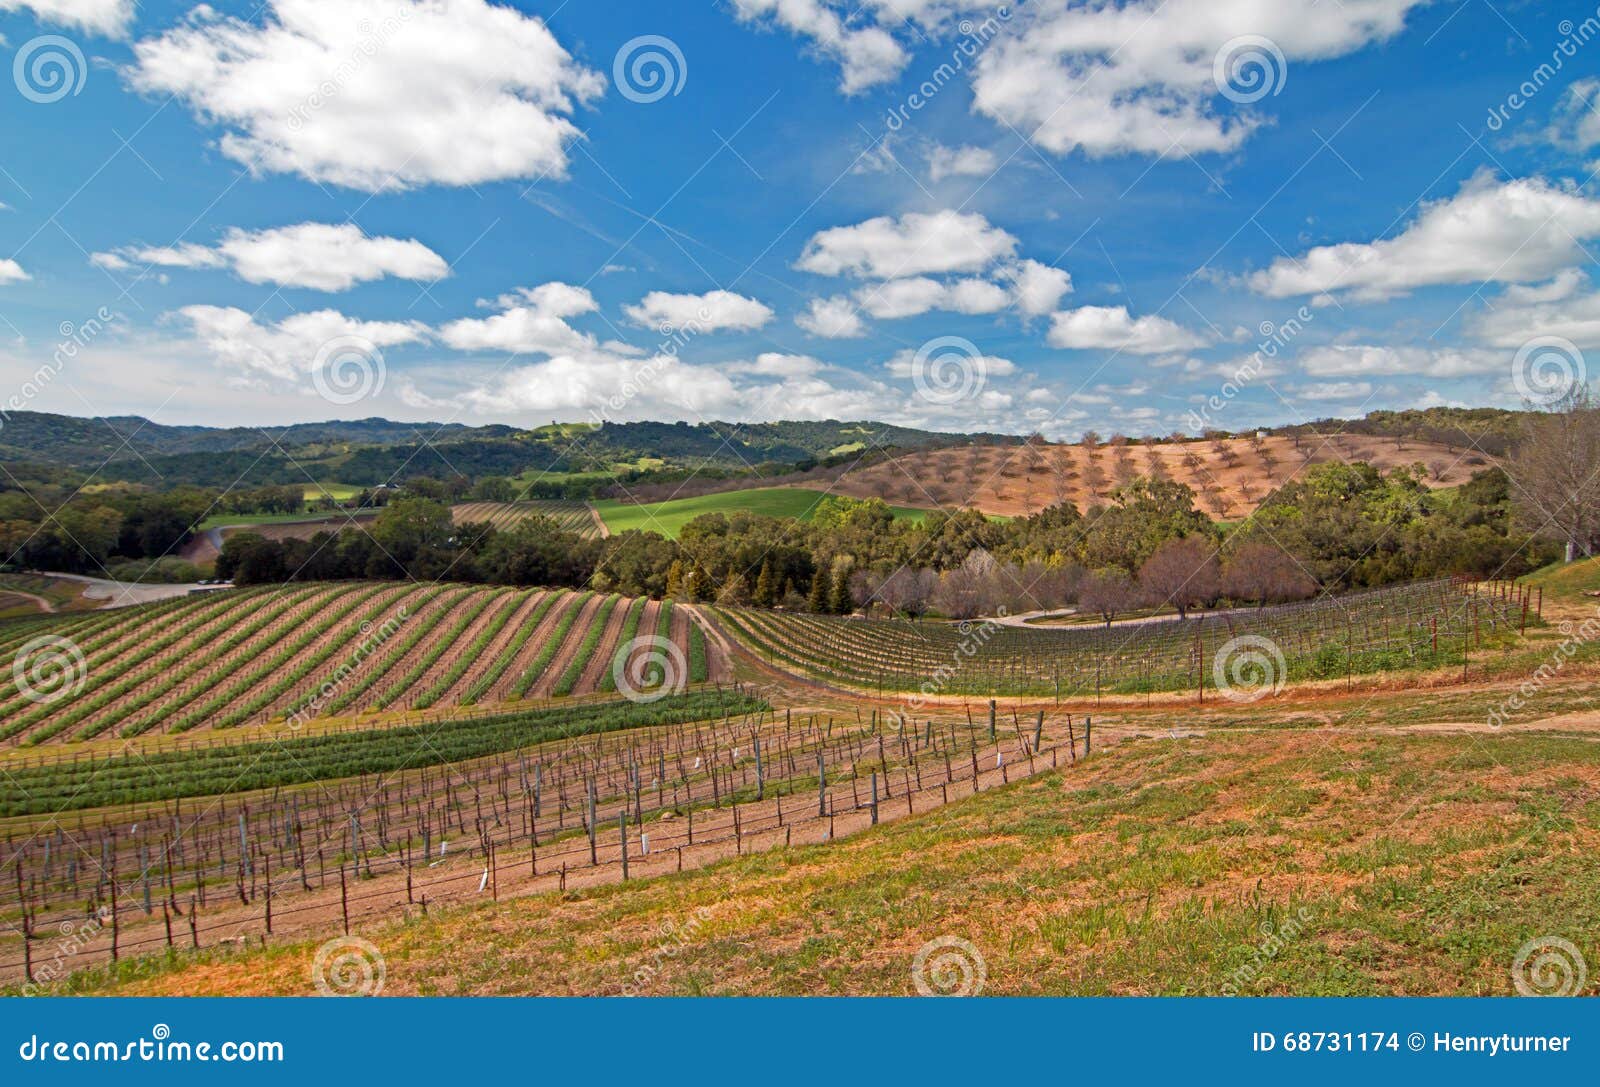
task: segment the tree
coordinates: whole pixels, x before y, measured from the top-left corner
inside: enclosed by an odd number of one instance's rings
[[[1180,618],[1186,618],[1189,608],[1213,603],[1220,592],[1221,576],[1220,567],[1210,542],[1196,535],[1165,541],[1142,564],[1139,573],[1139,586],[1148,600],[1170,603],[1177,608]]]
[[[752,599],[757,606],[764,607],[771,607],[777,600],[777,585],[770,557],[761,566],[758,574]]]
[[[847,569],[836,569],[832,574],[832,587],[830,609],[834,614],[851,614],[854,609],[854,602],[851,594],[849,573]]]
[[[808,601],[808,607],[811,612],[819,614],[827,613],[830,609],[832,597],[832,588],[828,565],[819,563],[814,574]]]
[[[1564,547],[1566,561],[1571,562],[1579,552],[1591,557],[1600,541],[1600,449],[1600,406],[1586,387],[1578,386],[1546,412],[1536,414],[1527,424],[1523,439],[1512,454],[1507,470],[1513,483],[1514,503],[1518,522],[1534,535],[1552,538]]]
[[[1135,606],[1137,599],[1136,588],[1126,572],[1115,566],[1094,571],[1085,576],[1079,586],[1078,595],[1080,606],[1086,610],[1100,615],[1108,627],[1116,615]]]
[[[1236,548],[1224,566],[1222,573],[1222,591],[1233,600],[1254,601],[1261,605],[1305,599],[1315,594],[1318,587],[1316,579],[1292,556],[1276,545],[1261,541],[1248,541]]]

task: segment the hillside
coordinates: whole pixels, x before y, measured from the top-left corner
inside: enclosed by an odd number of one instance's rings
[[[992,515],[1026,515],[1068,500],[1082,509],[1106,501],[1113,489],[1139,476],[1170,479],[1190,486],[1203,510],[1218,520],[1240,519],[1254,510],[1266,496],[1308,465],[1332,461],[1365,461],[1384,471],[1421,463],[1427,472],[1426,485],[1438,488],[1460,485],[1493,461],[1485,455],[1432,442],[1343,434],[1335,436],[1278,436],[1086,446],[1035,442],[1014,446],[979,445],[911,453],[850,471],[831,480],[801,483],[857,498],[877,497],[900,505],[944,508],[970,506]]]

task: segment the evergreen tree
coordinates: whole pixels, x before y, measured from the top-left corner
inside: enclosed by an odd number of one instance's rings
[[[763,563],[758,574],[753,596],[753,601],[757,606],[770,607],[776,602],[777,592],[773,567],[770,558]]]
[[[819,614],[827,613],[832,605],[832,588],[828,565],[818,564],[813,580],[808,600],[809,611]]]
[[[850,589],[850,579],[848,569],[841,569],[833,575],[832,582],[831,611],[836,614],[850,614],[854,609],[854,603]]]
[[[684,581],[684,572],[681,560],[674,560],[669,567],[666,581],[665,596],[669,598],[680,599],[684,596],[686,588]]]

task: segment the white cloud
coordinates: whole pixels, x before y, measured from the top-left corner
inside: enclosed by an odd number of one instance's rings
[[[1126,307],[1085,306],[1052,315],[1048,341],[1052,346],[1071,349],[1114,349],[1136,354],[1162,354],[1206,346],[1206,339],[1168,319],[1153,315],[1132,318]]]
[[[121,36],[133,18],[135,0],[0,0],[0,11],[13,11],[24,8],[30,10],[38,21],[75,26],[87,31],[114,37]]]
[[[992,226],[982,214],[944,210],[932,213],[908,213],[898,218],[883,215],[854,225],[837,227],[819,232],[808,241],[796,268],[830,276],[848,275],[877,279],[891,279],[935,273],[976,272],[1012,255],[1019,241],[1001,228]]]
[[[1399,33],[1409,10],[1425,0],[1272,0],[1210,0],[1188,3],[1135,0],[1071,6],[1064,0],[1046,0],[1023,9],[980,55],[973,82],[975,109],[1026,133],[1039,145],[1061,155],[1079,148],[1092,156],[1132,153],[1166,156],[1234,150],[1263,122],[1263,114],[1245,109],[1218,110],[1214,60],[1224,44],[1246,35],[1268,38],[1286,59],[1291,81],[1293,64],[1341,56]],[[1255,71],[1279,87],[1286,67],[1271,59],[1271,72]]]
[[[363,341],[380,349],[425,340],[428,331],[418,322],[365,322],[330,309],[296,314],[274,324],[261,324],[250,314],[238,308],[197,305],[180,309],[177,314],[189,323],[194,336],[216,361],[234,370],[237,377],[246,380],[268,378],[298,383],[311,373],[319,351],[332,342],[345,337]]]
[[[1248,277],[1249,287],[1262,294],[1278,297],[1349,291],[1363,298],[1384,298],[1428,285],[1488,282],[1515,283],[1542,280],[1588,259],[1582,242],[1600,236],[1600,201],[1536,177],[1498,182],[1482,172],[1466,183],[1455,197],[1425,205],[1416,219],[1399,235],[1391,239],[1317,247],[1298,259],[1278,258],[1266,269]]]
[[[722,417],[740,404],[739,393],[730,377],[712,368],[691,365],[673,357],[572,356],[560,353],[544,361],[516,368],[465,394],[465,402],[476,412],[494,414],[533,412],[542,416],[554,413],[578,414],[596,410],[624,398],[627,415],[640,418]]]
[[[1485,311],[1468,320],[1467,327],[1470,334],[1487,343],[1508,348],[1516,348],[1537,337],[1550,336],[1564,338],[1585,349],[1600,348],[1600,291],[1590,290],[1587,278],[1576,270],[1569,270],[1547,284],[1531,287],[1511,287],[1502,292]]]
[[[1369,383],[1362,381],[1355,382],[1325,382],[1306,385],[1293,390],[1293,395],[1301,399],[1315,401],[1332,401],[1336,400],[1355,401],[1362,401],[1371,395],[1373,386]]]
[[[1298,362],[1304,373],[1316,377],[1415,376],[1445,379],[1492,373],[1509,369],[1509,358],[1503,352],[1460,348],[1375,345],[1328,345],[1312,348],[1300,355]]]
[[[1018,309],[1026,316],[1037,317],[1053,312],[1062,298],[1073,290],[1071,276],[1064,270],[1029,259],[1001,268],[999,275],[1010,282]]]
[[[854,294],[859,307],[874,317],[890,319],[914,316],[936,309],[968,314],[985,314],[997,312],[1005,308],[1011,300],[1006,290],[998,285],[983,279],[967,278],[944,284],[923,276],[861,287]]]
[[[986,148],[974,146],[952,148],[941,145],[934,145],[929,152],[928,168],[931,181],[937,183],[947,177],[956,176],[973,176],[986,177],[993,174],[998,167],[998,160],[995,154]]]
[[[850,26],[842,16],[821,0],[733,0],[735,13],[741,21],[750,22],[770,19],[791,32],[811,39],[819,51],[841,65],[841,92],[850,95],[895,78],[906,63],[908,55],[888,32],[876,26]]]
[[[603,77],[577,64],[540,19],[478,0],[270,0],[270,12],[261,24],[220,17],[202,6],[185,23],[158,37],[136,42],[129,80],[141,92],[177,95],[199,116],[226,129],[219,145],[223,153],[257,171],[282,172],[368,191],[429,184],[468,185],[504,179],[563,175],[567,166],[566,146],[579,135],[568,114],[604,89]]]
[[[7,285],[30,280],[31,277],[16,260],[7,258],[0,258],[0,285]]]
[[[824,369],[824,364],[815,357],[774,352],[766,352],[758,355],[754,362],[733,364],[730,369],[739,372],[762,376],[790,378],[808,376]]]
[[[654,328],[672,330],[690,329],[706,332],[722,329],[750,330],[760,328],[771,320],[773,312],[768,306],[752,298],[719,289],[700,295],[651,291],[639,304],[624,306],[624,313],[635,323]]]
[[[489,350],[522,353],[587,356],[601,350],[593,336],[571,328],[566,319],[597,310],[597,305],[590,292],[583,288],[553,281],[531,289],[525,287],[487,304],[500,311],[487,318],[463,318],[447,323],[439,329],[439,337],[447,346],[464,351]]]
[[[844,296],[835,296],[825,299],[812,299],[808,310],[796,316],[795,323],[803,330],[815,336],[834,339],[857,338],[865,335],[866,327],[849,298]]]
[[[1017,372],[1017,368],[1011,360],[996,356],[980,355],[978,356],[963,356],[960,363],[964,366],[970,366],[986,377],[1008,376]],[[899,378],[913,377],[918,371],[917,352],[906,348],[894,356],[884,365],[890,374]]]
[[[1582,153],[1600,144],[1600,79],[1590,77],[1573,81],[1559,102],[1551,125],[1546,134],[1552,144]]]
[[[357,225],[304,224],[256,231],[230,230],[214,249],[191,243],[170,247],[130,247],[91,256],[93,263],[112,270],[127,270],[138,264],[185,268],[229,267],[244,281],[340,292],[360,283],[388,276],[430,282],[448,276],[449,268],[443,258],[417,240],[367,236]]]

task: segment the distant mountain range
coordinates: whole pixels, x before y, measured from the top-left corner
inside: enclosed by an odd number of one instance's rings
[[[999,434],[946,434],[874,422],[660,423],[553,424],[529,430],[509,426],[395,422],[379,418],[261,427],[166,426],[135,416],[85,418],[25,411],[8,414],[0,423],[0,461],[95,474],[100,481],[166,485],[184,483],[215,487],[333,480],[366,486],[422,475],[517,475],[524,472],[567,473],[660,470],[674,466],[746,472],[765,466],[787,466],[882,449],[913,450],[968,443],[1009,444],[1021,439]]]

